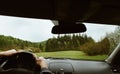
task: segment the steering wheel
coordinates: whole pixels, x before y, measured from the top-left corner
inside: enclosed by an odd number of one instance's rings
[[[16,69],[20,69],[18,68],[24,69],[35,72],[38,71],[40,71],[40,65],[39,67],[36,63],[36,61],[33,55],[31,54],[33,53],[25,52],[19,52],[21,53],[17,53],[11,56],[6,58],[6,61],[2,63],[1,69],[4,71],[9,71],[7,70],[14,69],[12,70]]]

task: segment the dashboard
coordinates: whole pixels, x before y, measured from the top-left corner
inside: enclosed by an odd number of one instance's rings
[[[120,74],[120,72],[117,72],[117,69],[113,68],[111,65],[104,61],[98,61],[82,60],[69,59],[63,58],[60,59],[56,58],[46,58],[46,62],[48,63],[48,67],[53,74]],[[36,71],[36,69],[37,66],[34,59],[33,58],[32,54],[24,52],[18,54],[16,54],[10,57],[6,60],[7,61],[1,64],[3,65],[0,65],[1,69],[2,70],[5,70],[7,72],[8,69],[17,68],[23,68],[27,69],[31,71]],[[5,58],[1,60],[7,59]],[[38,67],[37,69],[40,70]],[[2,71],[0,71],[2,72],[4,71]]]
[[[47,58],[48,65],[49,63],[49,68],[53,73],[54,74],[114,74],[114,73],[111,68],[111,66],[107,63],[103,61],[94,61],[80,60],[65,59],[57,59],[49,58],[48,60]]]

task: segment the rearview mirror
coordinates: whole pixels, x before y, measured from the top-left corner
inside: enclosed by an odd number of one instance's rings
[[[79,33],[87,31],[86,30],[86,26],[84,24],[78,23],[64,22],[59,22],[59,25],[55,25],[52,29],[52,33],[55,34],[61,34],[74,33]]]

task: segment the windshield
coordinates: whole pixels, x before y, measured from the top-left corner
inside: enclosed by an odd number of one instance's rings
[[[0,16],[0,51],[8,50],[12,49],[29,51],[30,52],[37,54],[38,56],[42,56],[46,58],[64,58],[79,59],[98,60],[102,60],[106,59],[109,55],[114,49],[118,44],[120,40],[120,28],[119,26],[111,25],[100,24],[90,23],[85,23],[86,27],[87,27],[87,31],[83,33],[66,34],[62,34],[56,35],[51,33],[51,30],[54,25],[51,20],[35,19],[26,18],[22,18],[6,16]]]

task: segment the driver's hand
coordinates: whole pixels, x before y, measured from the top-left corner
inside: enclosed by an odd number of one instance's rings
[[[40,57],[37,59],[37,63],[40,67],[41,65],[41,68],[48,68],[48,65],[44,57]]]

